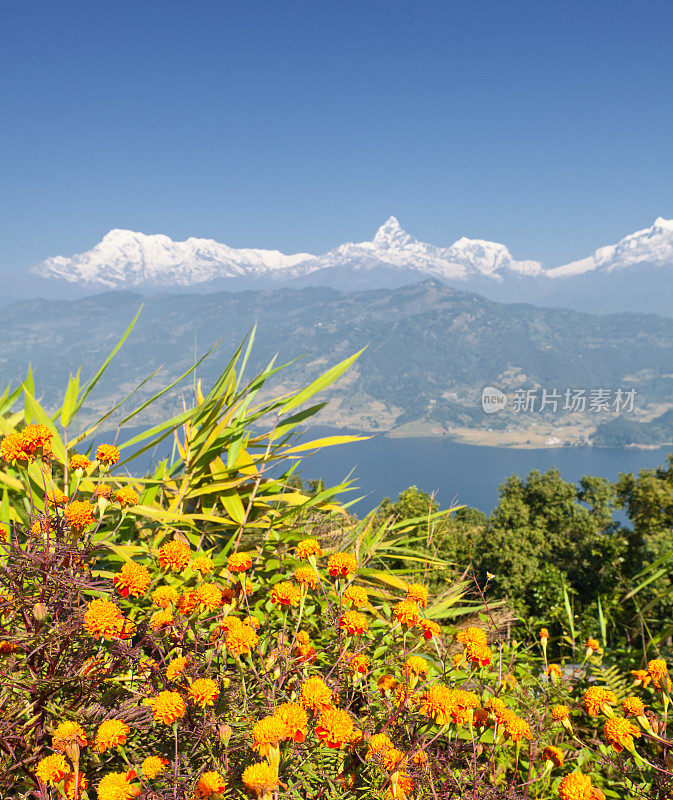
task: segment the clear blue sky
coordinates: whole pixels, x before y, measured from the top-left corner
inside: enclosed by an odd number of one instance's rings
[[[0,158],[0,269],[18,269],[47,256],[88,250],[113,226],[173,236],[210,236],[228,244],[321,252],[345,240],[366,240],[392,212],[410,233],[427,241],[446,245],[463,234],[506,242],[516,257],[541,258],[549,267],[582,255],[662,216],[673,217],[672,2],[440,2],[353,1],[193,2],[56,2],[4,3],[0,33],[1,87]]]

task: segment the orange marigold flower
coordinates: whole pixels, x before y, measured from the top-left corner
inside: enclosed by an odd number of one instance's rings
[[[386,733],[378,733],[372,735],[369,740],[366,754],[365,755],[365,760],[372,760],[376,758],[383,758],[386,752],[394,747],[392,742]]]
[[[258,640],[258,636],[254,629],[248,625],[241,623],[230,628],[227,633],[225,640],[226,648],[231,655],[235,656],[248,655],[257,646]]]
[[[329,708],[322,713],[315,727],[315,733],[322,743],[331,748],[337,749],[342,747],[346,744],[350,743],[354,733],[354,722],[345,710],[336,708]]]
[[[492,713],[499,723],[503,716],[507,709],[504,702],[499,697],[492,697],[487,700],[484,705],[486,710]]]
[[[428,589],[421,584],[418,583],[408,584],[406,590],[406,600],[415,602],[419,606],[424,609],[427,607]]]
[[[625,699],[622,703],[622,710],[626,716],[644,716],[645,710],[645,705],[639,697],[631,696]]]
[[[275,716],[281,720],[285,726],[286,731],[284,738],[290,740],[300,743],[304,741],[306,736],[308,721],[306,712],[301,705],[290,703],[284,703],[276,709]]]
[[[84,747],[88,744],[85,732],[81,725],[75,722],[70,721],[66,721],[59,724],[53,735],[52,745],[54,749],[60,752],[65,753],[75,745],[78,747]]]
[[[64,783],[64,789],[66,797],[70,800],[76,800],[75,789],[75,776],[72,772],[65,776]],[[77,797],[79,797],[82,793],[88,789],[88,780],[85,775],[80,772],[77,781]]]
[[[378,679],[377,684],[378,690],[383,694],[387,693],[393,690],[397,685],[397,679],[393,676],[389,674],[385,674]]]
[[[240,597],[249,596],[255,591],[254,587],[252,583],[246,579],[245,581],[240,581],[236,583],[234,589],[236,594]]]
[[[416,603],[408,600],[398,602],[393,611],[393,615],[397,621],[398,621],[407,628],[412,628],[417,624],[420,618],[420,613]]]
[[[560,721],[564,719],[569,717],[570,712],[567,706],[563,705],[555,705],[552,709],[551,713],[554,720]]]
[[[62,490],[57,487],[52,487],[47,490],[46,499],[47,506],[50,503],[56,506],[64,506],[68,501],[68,497]],[[80,503],[81,506],[88,506],[88,503]]]
[[[547,666],[544,672],[551,680],[556,681],[562,679],[562,671],[561,667],[557,664],[554,663]]]
[[[592,786],[590,777],[579,772],[574,772],[565,776],[560,782],[558,788],[558,793],[561,800],[593,800],[594,796],[594,787]]]
[[[96,639],[104,638],[109,640],[119,633],[120,627],[120,620],[123,624],[123,620],[120,609],[111,601],[100,599],[94,599],[88,603],[87,610],[84,615],[84,627],[87,632]]]
[[[136,785],[132,785],[131,782],[136,776],[135,770],[131,770],[121,773],[111,773],[105,776],[100,782],[98,788],[98,800],[131,800],[131,798],[138,797],[142,792],[141,786]]]
[[[413,674],[418,676],[423,675],[428,673],[429,666],[427,661],[423,657],[411,655],[407,660],[405,667],[405,674],[409,675]]]
[[[281,581],[272,587],[271,598],[271,602],[280,605],[295,606],[301,601],[301,592],[295,585],[288,581]]]
[[[157,631],[172,626],[174,621],[174,617],[171,611],[167,610],[163,610],[153,614],[150,620],[150,626],[152,630]]]
[[[598,640],[592,638],[588,638],[586,643],[586,647],[587,651],[596,652],[602,652],[602,649]]]
[[[220,693],[217,684],[212,679],[202,678],[195,681],[189,686],[188,693],[194,703],[204,709],[208,705],[214,705]]]
[[[647,666],[647,670],[652,680],[654,687],[659,690],[670,691],[671,687],[671,681],[668,675],[668,671],[666,661],[662,659],[656,659],[650,661]]]
[[[250,553],[234,553],[229,557],[227,565],[228,570],[233,573],[240,573],[252,569],[252,561]]]
[[[198,781],[195,790],[195,798],[209,798],[215,794],[220,794],[226,790],[227,783],[218,771],[208,771],[201,776]]]
[[[298,543],[296,550],[296,555],[299,560],[306,560],[312,556],[317,558],[322,556],[322,551],[317,540],[312,538],[307,538]]]
[[[197,557],[192,560],[191,567],[194,571],[198,571],[202,573],[207,573],[212,572],[214,568],[214,562],[210,557],[203,555]]]
[[[178,591],[172,586],[159,586],[152,594],[152,600],[155,605],[162,609],[166,609],[171,604],[175,605],[178,601],[179,597]]]
[[[166,724],[171,724],[184,715],[186,711],[186,706],[182,698],[178,692],[172,691],[162,691],[155,697],[150,699],[148,703],[152,706],[154,721]]]
[[[419,624],[423,632],[424,637],[427,641],[438,635],[441,631],[440,625],[433,621],[425,619],[421,619]]]
[[[467,657],[473,664],[477,664],[480,666],[486,666],[491,664],[493,655],[491,650],[487,645],[477,642],[470,642],[466,647],[465,654],[466,652]]]
[[[71,771],[70,767],[65,758],[62,754],[53,754],[42,759],[38,764],[36,770],[36,775],[45,783],[55,784],[61,781],[65,775]]]
[[[528,722],[517,716],[513,711],[507,710],[501,717],[501,721],[504,726],[506,735],[513,741],[518,742],[525,738],[529,740],[532,739],[532,733]]]
[[[98,751],[102,753],[112,748],[126,743],[126,738],[130,731],[129,726],[121,720],[117,719],[110,719],[101,723],[96,733],[95,742]]]
[[[0,450],[3,460],[10,462],[21,461],[27,461],[31,459],[32,453],[28,450],[26,442],[20,432],[12,432],[4,437],[0,442]]]
[[[302,688],[301,693],[301,702],[303,707],[315,712],[322,712],[332,707],[332,692],[322,679],[316,676],[307,679]]]
[[[196,590],[196,594],[198,603],[202,609],[213,611],[222,605],[222,592],[215,584],[200,584]]]
[[[20,433],[23,443],[23,449],[33,457],[39,450],[45,455],[51,455],[51,441],[53,437],[53,433],[47,426],[38,424],[29,424]]]
[[[88,468],[91,464],[90,460],[86,455],[78,454],[72,454],[70,461],[70,471],[84,470]]]
[[[164,770],[168,763],[168,760],[157,756],[149,756],[143,760],[141,767],[143,775],[146,779],[152,779]]]
[[[562,750],[554,746],[547,746],[543,751],[543,758],[552,763],[555,768],[562,768],[564,761],[564,755]]]
[[[115,496],[115,501],[119,503],[122,508],[133,506],[138,504],[138,493],[128,486],[124,486],[118,490]]]
[[[418,766],[424,766],[428,764],[428,756],[426,752],[422,750],[416,750],[412,756],[414,764]]]
[[[64,509],[64,518],[71,528],[77,530],[81,530],[94,522],[93,508],[88,502],[80,501],[73,501]]]
[[[145,594],[151,582],[151,577],[149,572],[145,566],[132,562],[128,562],[123,565],[121,570],[114,576],[113,581],[117,591],[122,597],[139,597]]]
[[[191,555],[189,546],[180,540],[175,539],[166,543],[160,548],[158,556],[160,565],[163,570],[179,572],[185,569],[189,563]]]
[[[487,633],[482,629],[474,626],[470,626],[457,632],[455,636],[456,641],[464,645],[468,645],[470,643],[480,643],[486,645],[487,643]]]
[[[101,498],[106,499],[110,498],[112,494],[112,487],[106,484],[102,483],[98,483],[95,488],[93,493],[93,497],[97,499]]]
[[[584,703],[588,714],[593,717],[597,717],[601,712],[609,716],[613,713],[610,708],[610,704],[615,704],[617,700],[613,692],[602,687],[591,687],[584,692]]]
[[[112,466],[118,463],[120,459],[120,452],[117,447],[109,444],[102,444],[97,448],[95,456],[97,461],[108,466]]]
[[[198,596],[196,591],[185,591],[178,601],[177,608],[180,613],[185,616],[189,616],[196,610],[198,603]]]
[[[242,775],[242,781],[248,789],[254,792],[256,797],[260,798],[268,794],[279,786],[279,779],[275,769],[265,762],[247,766]]]
[[[304,588],[308,588],[315,589],[318,584],[318,578],[315,570],[311,567],[301,567],[294,571],[294,579]]]
[[[651,677],[647,670],[631,670],[631,674],[633,677],[633,683],[637,686],[647,687],[651,681]]]
[[[350,668],[353,673],[366,674],[370,667],[370,660],[365,654],[356,654],[351,659],[349,664]]]
[[[354,555],[348,553],[338,552],[329,557],[327,568],[330,575],[334,577],[345,577],[354,572],[357,568],[357,561]]]
[[[543,627],[544,628],[541,628],[539,632],[539,636],[541,640],[548,639],[549,637],[549,633],[548,629]]]
[[[189,662],[187,658],[182,656],[180,656],[171,660],[167,666],[166,671],[166,676],[168,680],[173,680],[182,673],[184,672]]]
[[[391,772],[398,770],[400,765],[405,760],[405,753],[396,748],[392,747],[384,753],[384,767]]]
[[[366,617],[361,613],[353,610],[349,610],[342,615],[339,621],[339,627],[347,631],[351,635],[362,634],[368,629],[368,622]]]
[[[421,712],[432,717],[438,724],[443,725],[451,721],[457,724],[463,724],[471,718],[473,709],[479,707],[479,700],[474,693],[458,689],[450,689],[437,683],[428,689],[421,697]]]
[[[260,719],[252,728],[253,746],[256,751],[262,756],[268,756],[271,752],[271,750],[277,748],[278,742],[286,738],[286,726],[283,720],[279,716],[271,715]]]
[[[259,630],[261,623],[256,617],[252,616],[248,616],[242,621],[251,627],[255,630]]]
[[[633,738],[641,736],[640,729],[627,719],[623,717],[611,717],[604,723],[603,732],[607,743],[611,745],[616,752],[620,752],[625,748],[631,750],[633,747]]]
[[[352,585],[345,590],[343,597],[344,603],[355,608],[361,608],[369,605],[369,600],[367,592],[363,587]]]

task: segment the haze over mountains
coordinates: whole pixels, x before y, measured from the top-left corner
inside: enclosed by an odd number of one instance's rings
[[[149,292],[238,290],[294,286],[322,286],[348,290],[398,287],[431,276],[454,288],[477,292],[505,302],[526,302],[599,311],[653,311],[670,315],[673,302],[673,221],[658,217],[651,226],[628,235],[617,243],[601,247],[585,258],[562,266],[547,267],[533,259],[516,259],[504,244],[463,237],[446,248],[419,241],[404,231],[395,217],[388,218],[370,242],[346,243],[322,255],[299,253],[287,255],[275,250],[235,249],[210,239],[190,238],[181,243],[159,234],[149,235],[125,230],[113,229],[93,248],[79,255],[50,257],[33,268],[32,295],[80,296],[107,289],[136,289]]]

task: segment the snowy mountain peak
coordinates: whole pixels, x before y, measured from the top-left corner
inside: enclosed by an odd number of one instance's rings
[[[412,237],[404,231],[396,217],[391,215],[384,224],[380,226],[375,235],[372,243],[378,248],[387,249],[400,249],[414,242]]]
[[[668,220],[660,216],[655,221],[652,228],[658,228],[673,231],[673,220]]]

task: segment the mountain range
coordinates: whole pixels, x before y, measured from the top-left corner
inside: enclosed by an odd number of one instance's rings
[[[302,253],[288,255],[275,250],[235,249],[211,239],[190,238],[180,243],[160,234],[151,235],[114,228],[93,248],[79,255],[51,257],[32,267],[31,293],[72,298],[107,289],[134,289],[149,293],[159,291],[235,291],[286,286],[298,287],[319,286],[350,290],[393,288],[433,277],[451,287],[479,293],[504,302],[526,302],[599,311],[654,311],[670,315],[673,302],[673,221],[658,217],[651,226],[628,235],[617,243],[601,247],[587,257],[568,264],[548,268],[536,260],[517,260],[504,244],[463,237],[444,248],[417,240],[405,231],[392,215],[369,242],[345,243],[321,255]],[[6,296],[18,294],[6,286]]]

